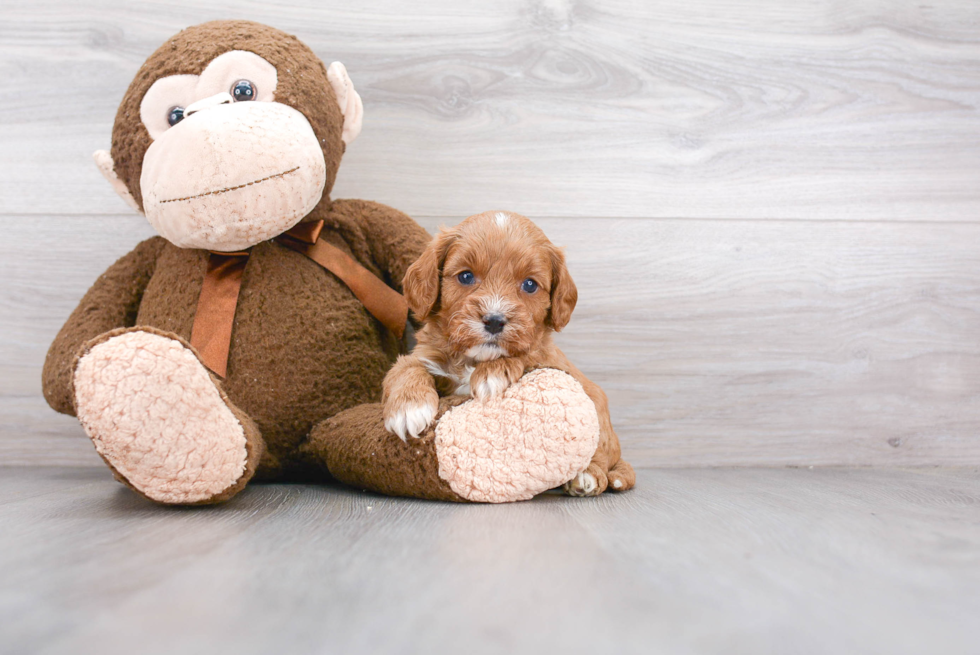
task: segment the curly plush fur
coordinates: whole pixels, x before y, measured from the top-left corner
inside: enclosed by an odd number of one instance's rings
[[[321,463],[301,456],[299,450],[313,426],[347,408],[378,400],[381,381],[400,350],[400,342],[371,315],[339,279],[308,258],[271,240],[253,246],[239,293],[227,373],[221,384],[224,393],[257,425],[265,444],[264,454],[255,467],[260,478],[279,479],[312,473],[323,478]],[[359,200],[331,200],[329,194],[345,147],[341,139],[343,118],[322,62],[294,37],[266,26],[242,21],[220,21],[189,28],[170,39],[147,59],[124,97],[113,129],[112,156],[117,174],[138,202],[143,155],[152,141],[139,118],[139,101],[151,84],[162,76],[199,73],[213,57],[231,50],[252,50],[278,67],[277,100],[304,113],[322,145],[328,176],[322,200],[305,220],[325,220],[322,238],[351,255],[356,261],[397,290],[406,271],[429,241],[428,233],[405,214],[378,203]],[[72,379],[78,355],[86,343],[114,329],[142,326],[189,342],[209,252],[177,247],[158,236],[145,241],[109,268],[85,295],[51,345],[43,372],[43,393],[51,406],[62,413],[75,414]]]

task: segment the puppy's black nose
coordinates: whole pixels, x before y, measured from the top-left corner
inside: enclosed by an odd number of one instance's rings
[[[503,330],[507,320],[502,315],[490,315],[483,318],[485,329],[489,334],[498,334]]]

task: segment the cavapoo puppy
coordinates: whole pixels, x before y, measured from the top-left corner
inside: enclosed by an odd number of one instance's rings
[[[563,487],[571,495],[599,495],[608,488],[622,492],[634,486],[635,472],[622,458],[618,438],[611,425],[607,399],[603,391],[580,372],[553,343],[552,332],[561,330],[568,322],[577,300],[577,290],[566,268],[564,255],[529,218],[516,214],[498,211],[474,215],[452,229],[442,229],[415,263],[407,270],[403,283],[406,301],[424,326],[416,333],[417,344],[412,353],[400,357],[383,381],[385,427],[403,439],[417,436],[435,419],[439,395],[471,395],[483,401],[500,395],[526,372],[536,368],[554,368],[572,374],[595,404],[601,432],[599,446],[589,466]]]

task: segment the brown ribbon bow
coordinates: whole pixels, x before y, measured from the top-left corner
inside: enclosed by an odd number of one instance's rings
[[[225,253],[211,251],[191,334],[191,344],[198,352],[205,366],[224,379],[226,375],[232,328],[243,274],[249,255],[248,251]],[[277,242],[308,257],[339,278],[345,284],[372,315],[401,340],[407,322],[408,305],[402,296],[340,249],[319,238],[323,225],[322,221],[302,223],[276,238]]]

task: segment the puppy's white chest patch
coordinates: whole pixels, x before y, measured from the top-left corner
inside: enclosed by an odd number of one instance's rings
[[[466,365],[461,372],[455,372],[446,370],[438,364],[423,357],[420,359],[430,374],[436,377],[444,377],[453,381],[456,386],[454,393],[458,395],[470,395],[471,391],[469,385],[474,366]]]
[[[474,369],[472,366],[466,366],[462,374],[459,374],[450,376],[457,386],[455,392],[458,395],[471,395],[470,379]]]

